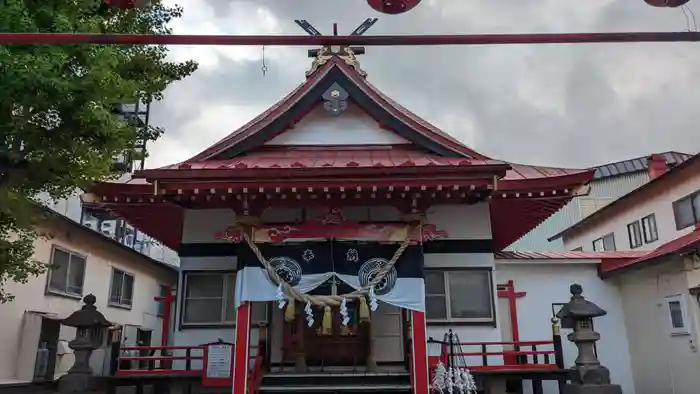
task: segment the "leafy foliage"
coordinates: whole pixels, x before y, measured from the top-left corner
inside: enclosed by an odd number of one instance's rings
[[[24,282],[43,271],[46,265],[33,259],[34,242],[40,235],[36,230],[45,218],[34,202],[38,196],[65,197],[97,180],[115,175],[112,158],[121,153],[129,154],[136,139],[154,140],[164,131],[153,127],[144,130],[114,115],[114,108],[119,104],[159,100],[168,85],[189,75],[196,70],[197,64],[191,61],[180,63],[168,61],[165,46],[122,45],[0,45],[0,303],[11,300],[11,294],[1,290],[9,281]],[[152,1],[146,9],[120,9],[107,6],[100,0],[5,0],[0,9],[0,31],[7,32],[172,34],[167,23],[183,14],[181,7],[167,7],[158,0]]]

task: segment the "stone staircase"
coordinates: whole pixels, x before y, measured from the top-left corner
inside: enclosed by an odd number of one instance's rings
[[[379,372],[375,373],[365,372],[320,372],[318,373],[269,373],[264,376],[260,389],[261,394],[303,393],[326,394],[393,393],[400,394],[410,394],[410,378],[408,372]]]

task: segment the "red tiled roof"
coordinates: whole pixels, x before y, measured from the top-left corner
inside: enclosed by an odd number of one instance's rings
[[[494,254],[496,259],[528,260],[551,259],[571,259],[594,260],[606,260],[613,259],[617,260],[622,259],[627,260],[637,258],[645,255],[649,252],[641,251],[619,251],[596,252],[576,251],[554,252],[534,252],[512,251],[501,251]]]
[[[520,180],[531,179],[548,178],[579,174],[589,172],[595,171],[591,169],[573,169],[549,167],[525,165],[519,164],[511,164],[511,169],[506,174],[504,180]]]
[[[220,169],[245,169],[249,168],[266,169],[304,168],[380,167],[419,166],[441,166],[445,167],[491,165],[507,165],[503,161],[445,157],[404,148],[375,148],[365,147],[361,148],[341,147],[338,148],[301,148],[261,150],[227,160],[212,160],[199,162],[181,163],[159,168],[159,170],[165,170],[190,169],[195,170]]]
[[[650,262],[656,259],[676,253],[680,253],[700,242],[700,228],[696,228],[694,231],[668,242],[638,258],[630,261],[620,262],[608,262],[601,265],[601,273],[608,274],[621,269],[639,265],[643,263]]]

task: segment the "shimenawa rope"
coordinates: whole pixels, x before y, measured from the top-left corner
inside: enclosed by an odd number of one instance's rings
[[[406,237],[387,264],[379,271],[369,283],[360,289],[344,295],[311,295],[298,292],[296,289],[280,278],[276,271],[264,256],[258,247],[252,240],[248,232],[243,228],[241,232],[242,236],[250,248],[264,267],[274,283],[281,287],[286,296],[292,299],[324,308],[329,307],[340,306],[343,299],[359,299],[362,301],[371,288],[375,286],[385,278],[411,243],[411,237],[414,231],[421,228],[420,223],[410,227]]]

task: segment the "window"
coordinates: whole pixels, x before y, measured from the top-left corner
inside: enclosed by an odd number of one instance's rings
[[[113,267],[112,274],[112,280],[110,290],[109,305],[125,307],[131,307],[133,298],[134,284],[134,277],[132,274],[126,273]]]
[[[700,191],[698,191],[673,203],[674,216],[677,230],[680,230],[693,225],[696,223],[700,222]]]
[[[656,224],[655,215],[651,214],[641,219],[644,241],[646,243],[651,243],[658,240],[658,233]]]
[[[81,297],[83,292],[83,288],[86,265],[86,261],[85,257],[54,246],[51,253],[51,267],[49,271],[48,291],[51,293]]]
[[[185,290],[182,317],[182,325],[230,325],[235,324],[236,314],[234,295],[235,289],[235,273],[186,273],[184,279]]]
[[[593,241],[593,251],[615,251],[616,249],[615,244],[614,233],[610,233],[606,235]]]
[[[641,228],[640,221],[636,221],[627,225],[629,243],[631,250],[639,247],[643,245],[642,236],[642,232]]]
[[[684,297],[681,295],[676,295],[665,297],[669,319],[669,331],[671,335],[683,335],[690,334],[687,325],[688,319],[686,310]]]
[[[490,270],[456,270],[452,271],[432,270],[427,270],[425,274],[426,300],[426,319],[433,322],[451,322],[455,321],[474,322],[490,322],[494,321],[493,300],[493,288]]]

